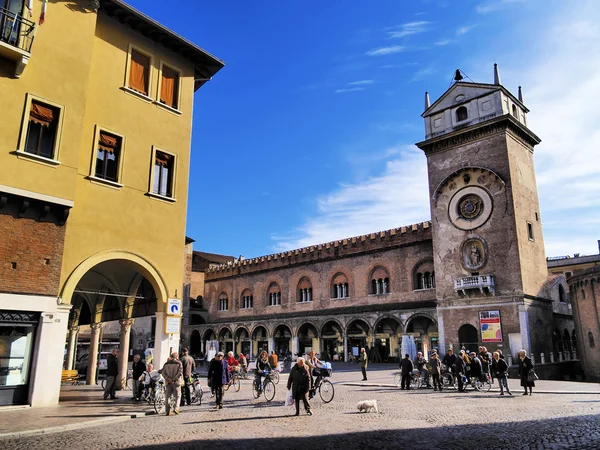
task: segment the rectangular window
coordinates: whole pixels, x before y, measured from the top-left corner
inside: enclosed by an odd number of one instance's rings
[[[527,226],[528,236],[529,240],[533,241],[534,239],[534,237],[532,223],[528,222],[527,221]]]
[[[153,187],[152,192],[155,194],[172,198],[173,196],[174,167],[174,156],[158,150],[156,150],[155,155],[153,182]]]
[[[25,146],[25,152],[50,159],[55,159],[55,145],[57,137],[58,124],[61,112],[59,108],[43,103],[37,100],[32,100],[30,109]]]
[[[104,131],[100,131],[97,146],[96,160],[94,176],[103,179],[115,182],[118,182],[119,168],[119,163],[121,156],[122,138]]]
[[[143,54],[132,48],[131,52],[128,87],[142,94],[147,96],[149,92],[150,62],[150,57]]]
[[[179,73],[164,64],[162,67],[160,96],[159,98],[160,102],[174,109],[178,109],[179,83]]]

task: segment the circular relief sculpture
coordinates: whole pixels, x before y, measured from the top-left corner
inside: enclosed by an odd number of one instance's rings
[[[478,186],[468,186],[458,191],[452,198],[449,203],[448,212],[450,220],[455,227],[464,230],[472,230],[481,226],[490,218],[493,207],[493,202],[489,193],[484,189]]]

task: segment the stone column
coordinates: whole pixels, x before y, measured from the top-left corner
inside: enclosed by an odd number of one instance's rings
[[[270,356],[272,350],[273,352],[275,349],[275,345],[274,338],[268,338],[268,353]]]
[[[134,323],[134,319],[123,319],[119,321],[121,326],[119,350],[118,372],[117,389],[124,389],[125,387],[127,376],[129,352],[130,340],[131,327]]]
[[[69,328],[68,339],[68,345],[66,365],[66,370],[73,370],[76,350],[77,338],[79,327],[77,326],[72,326]]]
[[[348,350],[347,343],[348,343],[346,334],[344,334],[343,337],[343,360],[344,362],[348,362]]]
[[[437,316],[438,324],[438,330],[439,334],[438,343],[439,348],[440,356],[442,356],[446,354],[446,347],[444,327],[444,320],[443,315],[440,311]]]
[[[91,331],[89,353],[88,358],[88,363],[86,385],[93,385],[97,384],[96,376],[97,370],[98,359],[99,339],[101,332],[102,327],[102,323],[92,323],[90,325]]]
[[[298,353],[299,347],[298,337],[293,337],[291,343],[291,349],[292,355],[296,355],[294,354]]]
[[[206,348],[205,345],[205,341],[201,339],[201,352],[204,354],[206,354],[205,349]]]
[[[523,306],[519,306],[519,322],[522,348],[527,351],[527,354],[530,354],[530,338],[529,327],[528,310]]]
[[[179,349],[180,334],[169,334],[165,333],[165,325],[166,313],[162,312],[155,312],[156,319],[155,338],[154,359],[153,364],[156,370],[162,369],[162,367],[166,362],[171,352]]]

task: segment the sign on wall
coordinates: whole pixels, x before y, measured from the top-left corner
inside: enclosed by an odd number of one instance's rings
[[[482,338],[482,342],[502,342],[502,335],[500,313],[499,311],[484,311],[479,313],[480,317],[480,329]]]
[[[181,315],[182,313],[182,300],[180,299],[170,298],[168,299],[167,308],[167,314],[172,315]]]
[[[165,319],[165,333],[168,334],[176,334],[180,333],[181,323],[181,317],[177,316],[166,316]]]

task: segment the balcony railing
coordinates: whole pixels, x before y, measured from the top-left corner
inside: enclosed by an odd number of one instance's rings
[[[20,15],[0,7],[0,41],[25,51],[26,52],[30,52],[34,37],[35,23],[24,18]]]
[[[492,294],[494,293],[494,277],[490,275],[480,275],[476,276],[472,276],[457,278],[454,281],[454,290],[461,293],[466,296],[466,291],[471,290],[478,289],[483,295],[486,291]]]

